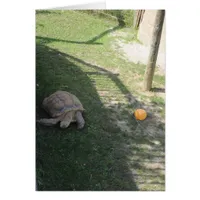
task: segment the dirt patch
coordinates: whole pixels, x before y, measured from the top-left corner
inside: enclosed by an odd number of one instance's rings
[[[115,45],[113,45],[114,48],[123,52],[125,58],[132,62],[137,63],[145,64],[146,65],[148,61],[149,51],[150,53],[150,47],[148,46],[146,46],[134,41],[130,42],[127,43],[126,41],[120,38],[120,39],[115,38]],[[165,74],[165,54],[163,53],[159,53],[157,59],[157,63],[156,63],[158,70],[157,74]],[[128,33],[120,32],[116,32],[118,33],[112,34],[112,36],[118,37],[120,36],[126,38],[128,35]]]

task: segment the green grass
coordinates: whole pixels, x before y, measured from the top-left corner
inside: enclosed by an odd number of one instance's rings
[[[127,43],[132,42],[136,42],[140,44],[142,44],[142,43],[138,38],[138,30],[133,27],[127,27],[122,29],[121,29],[118,36],[116,38],[121,40],[122,42]]]
[[[125,60],[111,47],[115,38],[109,37],[110,33],[121,28],[116,22],[92,16],[85,13],[74,11],[41,11],[36,13],[36,84],[36,117],[40,118],[47,115],[41,107],[42,99],[57,90],[66,90],[76,95],[82,102],[86,110],[84,114],[86,125],[82,131],[78,131],[75,124],[64,130],[60,129],[58,125],[54,127],[46,127],[36,124],[36,174],[38,190],[43,191],[99,191],[122,190],[128,191],[147,190],[165,190],[164,164],[165,160],[165,140],[163,115],[158,116],[153,114],[160,112],[160,105],[164,110],[164,101],[157,97],[156,93],[149,94],[141,92],[140,84],[145,70],[145,66],[132,63]],[[148,112],[148,118],[142,122],[137,122],[131,112],[138,107],[144,107]],[[163,86],[162,77],[158,76],[154,81],[156,86]],[[116,70],[119,72],[119,76],[111,73]],[[161,102],[158,106],[155,102]],[[151,104],[147,104],[149,99]]]

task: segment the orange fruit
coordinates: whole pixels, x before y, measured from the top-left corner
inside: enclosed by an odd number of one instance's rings
[[[142,120],[146,119],[147,115],[146,111],[142,109],[139,109],[135,110],[134,114],[136,119],[138,120]]]

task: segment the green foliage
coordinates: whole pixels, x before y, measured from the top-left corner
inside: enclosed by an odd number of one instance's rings
[[[134,14],[134,10],[122,10],[122,15],[124,19],[125,25],[127,27],[132,27],[133,25]]]
[[[108,17],[111,16],[116,17],[115,20],[119,20],[117,21],[119,22],[121,26],[128,27],[129,27],[133,26],[134,10],[85,10],[81,12],[83,12],[89,14],[97,15],[101,17],[112,19],[113,19],[115,18]]]

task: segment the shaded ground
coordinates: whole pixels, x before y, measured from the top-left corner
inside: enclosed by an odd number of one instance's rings
[[[137,87],[127,84],[130,80],[133,82],[140,79],[141,72],[143,72],[143,66],[134,65],[126,62],[111,50],[107,34],[116,27],[121,28],[113,22],[106,22],[87,15],[71,11],[67,11],[63,14],[55,13],[40,13],[37,17],[36,73],[36,117],[39,118],[47,115],[41,108],[41,103],[44,97],[57,90],[66,90],[78,96],[86,110],[84,115],[86,120],[86,126],[84,130],[80,131],[76,130],[76,126],[73,123],[67,130],[62,130],[57,126],[49,128],[37,124],[36,131],[36,169],[38,190],[90,190],[94,191],[123,190],[135,191],[140,190],[165,190],[165,127],[164,120],[161,114],[163,107],[162,101],[153,95],[150,99],[151,101],[141,101],[141,95],[138,95]],[[145,121],[138,123],[134,118],[132,112],[137,107],[145,108],[148,112],[148,117]],[[138,75],[136,79],[132,78],[126,78],[131,74]],[[51,25],[58,21],[56,28]],[[159,81],[154,85],[161,85]],[[90,24],[90,30],[86,25]],[[155,102],[151,99],[155,97]]]

